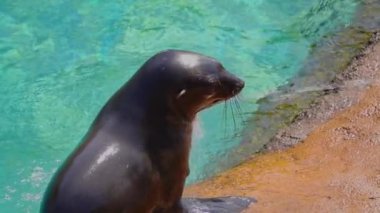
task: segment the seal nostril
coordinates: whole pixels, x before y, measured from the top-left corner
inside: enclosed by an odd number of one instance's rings
[[[239,80],[238,82],[237,80],[236,87],[240,89],[244,88],[245,84],[245,82],[241,80]]]
[[[238,94],[244,87],[245,86],[245,82],[239,79],[238,80],[237,82],[236,80],[235,87],[232,92],[234,95]]]

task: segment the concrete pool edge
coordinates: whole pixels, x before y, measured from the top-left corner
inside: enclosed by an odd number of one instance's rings
[[[374,47],[379,44],[380,38],[380,31],[372,33],[370,39],[364,49],[354,56],[354,57],[347,67],[340,72],[329,82],[328,87],[324,88],[318,96],[314,99],[304,108],[297,113],[291,122],[286,127],[282,128],[271,138],[269,143],[264,146],[260,151],[263,152],[280,151],[294,146],[302,142],[314,128],[332,117],[337,113],[340,112],[357,103],[359,98],[359,93],[366,87],[371,84],[372,80],[363,73],[357,74],[358,64],[360,60],[370,54]],[[350,89],[350,93],[346,92]]]
[[[301,119],[306,110],[313,106],[321,98],[331,93],[336,93],[341,87],[340,82],[346,80],[341,75],[348,75],[353,64],[359,58],[379,40],[380,22],[380,3],[371,2],[370,0],[363,0],[363,4],[359,9],[352,24],[332,34],[327,36],[314,46],[312,51],[298,75],[291,79],[288,84],[282,86],[274,93],[259,100],[260,106],[258,112],[259,127],[264,131],[268,132],[268,125],[265,120],[267,115],[276,112],[275,118],[270,127],[276,126],[275,130],[268,134],[266,138],[269,142],[260,147],[257,151],[266,151],[274,149],[273,144],[277,144],[276,149],[282,149],[293,146],[299,142],[299,137],[287,135],[288,139],[286,143],[278,143],[277,138],[281,137],[286,137],[284,130],[291,128],[294,123]],[[261,133],[259,138],[255,138],[255,133],[251,133],[252,137],[250,143],[254,143],[259,140],[262,140]],[[252,122],[257,124],[257,121]]]
[[[361,93],[369,86],[370,86],[373,80],[369,74],[370,73],[358,73],[358,68],[360,65],[362,60],[372,54],[374,46],[380,46],[380,31],[373,33],[366,47],[355,56],[346,69],[336,75],[331,81],[331,87],[326,89],[305,108],[297,114],[289,125],[279,130],[274,137],[271,138],[269,143],[264,146],[261,152],[266,153],[274,151],[281,151],[291,147],[293,147],[302,142],[315,128],[333,117],[337,114],[358,103]]]
[[[202,183],[189,186],[185,191],[185,196],[196,196],[205,197],[233,195],[257,197],[258,202],[247,211],[272,212],[286,209],[291,212],[303,212],[307,211],[316,212],[340,211],[344,210],[351,211],[355,209],[359,212],[375,212],[380,209],[379,191],[377,190],[380,185],[380,168],[376,163],[379,159],[377,154],[380,149],[380,137],[375,129],[380,128],[380,107],[379,103],[380,75],[380,33],[375,33],[371,44],[359,55],[352,61],[351,65],[335,78],[337,83],[341,86],[338,91],[321,96],[298,120],[290,125],[288,130],[305,136],[300,136],[302,142],[288,149],[282,147],[265,150],[270,152],[258,154],[240,165],[224,172]],[[279,137],[278,140],[287,140],[287,137]],[[310,133],[304,134],[305,128]]]

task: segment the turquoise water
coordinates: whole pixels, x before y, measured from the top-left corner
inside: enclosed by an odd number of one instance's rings
[[[255,101],[284,84],[297,73],[315,43],[326,35],[350,24],[358,4],[356,0],[216,0],[157,0],[145,1],[127,0],[123,1],[77,0],[37,0],[33,1],[17,0],[0,0],[0,6],[0,166],[0,212],[37,212],[42,194],[52,174],[78,143],[101,107],[107,100],[139,67],[142,63],[157,51],[170,48],[191,50],[215,57],[222,62],[226,68],[244,79],[247,85],[240,98],[243,116],[235,115],[235,125],[228,105],[228,116],[224,116],[224,106],[220,105],[202,113],[199,117],[194,135],[189,183],[209,176],[216,168],[208,168],[209,162],[215,162],[240,142],[242,126],[249,113],[256,109]]]

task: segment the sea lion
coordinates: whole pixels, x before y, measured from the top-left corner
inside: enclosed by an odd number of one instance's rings
[[[69,157],[54,176],[45,194],[41,212],[57,213],[94,212],[113,212],[139,213],[152,212],[156,213],[165,212],[184,212],[181,201],[185,180],[189,173],[188,161],[191,143],[192,123],[198,112],[217,103],[228,99],[239,93],[245,85],[243,81],[225,70],[223,66],[217,60],[190,51],[168,50],[157,54],[144,63],[131,79],[116,92],[101,110],[81,143]]]

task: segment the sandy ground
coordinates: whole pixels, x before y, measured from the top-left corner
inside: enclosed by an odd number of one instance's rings
[[[380,212],[380,43],[378,42],[369,46],[365,52],[354,60],[350,67],[335,80],[338,90],[326,95],[307,110],[288,128],[282,131],[267,148],[267,152],[251,158],[250,160],[207,181],[186,188],[184,196],[212,197],[217,196],[240,195],[256,197],[258,203],[251,205],[247,212]],[[293,147],[285,150],[280,149],[282,143],[296,144],[290,140],[297,140],[301,142]]]

